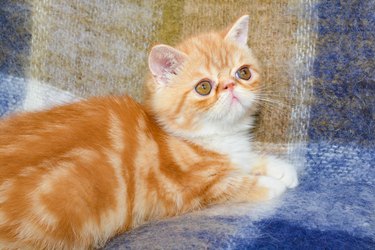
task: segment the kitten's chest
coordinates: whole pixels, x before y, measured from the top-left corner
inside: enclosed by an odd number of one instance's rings
[[[233,164],[242,170],[248,172],[250,171],[254,163],[255,159],[255,155],[252,150],[250,138],[248,136],[240,135],[232,135],[228,136],[224,136],[219,138],[211,138],[205,142],[206,146],[210,149],[222,154],[226,155],[230,160],[232,164]]]

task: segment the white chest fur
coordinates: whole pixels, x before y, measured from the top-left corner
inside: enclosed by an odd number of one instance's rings
[[[232,163],[242,170],[248,172],[250,171],[256,158],[255,154],[252,149],[250,137],[248,133],[244,132],[237,132],[239,133],[228,134],[224,135],[201,138],[199,139],[199,143],[206,148],[228,156]]]

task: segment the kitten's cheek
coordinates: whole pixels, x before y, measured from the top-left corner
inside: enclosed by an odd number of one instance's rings
[[[254,102],[254,98],[252,96],[248,95],[238,95],[238,99],[242,106],[244,106],[246,108],[250,108],[252,106]]]
[[[244,104],[248,107],[251,107],[254,103],[254,98],[248,97],[250,98],[246,98],[244,103],[246,103]]]

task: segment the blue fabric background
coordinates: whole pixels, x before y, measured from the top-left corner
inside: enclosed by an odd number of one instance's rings
[[[25,77],[25,69],[28,64],[28,59],[31,37],[31,16],[30,5],[25,2],[21,1],[2,0],[0,6],[0,117],[17,109],[17,107],[21,105],[25,95],[25,86],[24,82],[16,79],[15,77]]]
[[[314,78],[314,103],[311,108],[311,118],[309,130],[309,136],[312,141],[328,140],[337,143],[355,142],[365,146],[374,146],[375,138],[375,74],[375,1],[341,1],[335,0],[333,1],[321,1],[316,7],[316,13],[318,17],[318,39],[313,72]]]

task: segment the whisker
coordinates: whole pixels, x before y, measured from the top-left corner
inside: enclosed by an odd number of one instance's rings
[[[262,111],[262,109],[269,110],[277,110],[277,112],[281,113],[286,112],[284,113],[288,113],[286,109],[284,107],[273,105],[269,103],[259,103],[259,106]]]
[[[286,92],[281,92],[269,91],[265,92],[267,91],[263,91],[261,92],[257,92],[254,94],[261,96],[269,96],[284,97],[284,98],[286,97],[290,98],[290,94]]]
[[[260,103],[258,104],[262,107],[266,107],[280,109],[284,109],[285,107],[286,106],[277,105],[270,103],[262,102],[264,103]]]
[[[269,94],[265,95],[257,95],[258,97],[265,98],[277,99],[276,100],[278,99],[281,100],[285,100],[285,96],[273,94]],[[290,99],[289,96],[288,99]]]
[[[254,90],[259,91],[274,90],[275,90],[275,86],[273,85],[269,85],[267,86],[258,86],[254,88]]]
[[[257,96],[256,99],[256,103],[263,108],[269,108],[276,109],[280,111],[288,111],[284,108],[286,108],[289,106],[287,104],[278,100],[268,98]]]
[[[257,96],[256,99],[262,101],[271,102],[269,103],[274,103],[282,105],[285,105],[285,102],[282,102],[282,100],[280,100],[272,98],[265,97],[259,96]]]
[[[259,106],[264,107],[268,107],[280,109],[284,108],[280,105],[277,105],[272,103],[262,102],[258,103]]]
[[[298,96],[290,96],[285,93],[286,94],[280,93],[257,93],[256,96],[261,98],[272,99],[277,99],[288,102],[294,102],[298,100]]]

